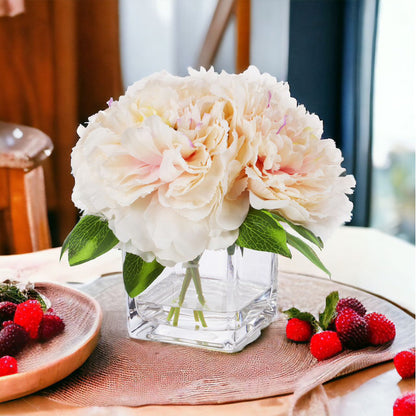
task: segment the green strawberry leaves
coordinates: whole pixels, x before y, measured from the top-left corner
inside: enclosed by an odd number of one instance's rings
[[[86,262],[100,256],[116,246],[119,241],[115,236],[108,226],[108,222],[96,216],[90,215],[84,215],[79,221],[65,240],[61,249],[60,258],[68,250],[68,261],[71,266],[78,265]]]
[[[315,317],[310,313],[308,312],[302,312],[298,309],[294,307],[282,312],[287,315],[288,319],[296,318],[310,323],[314,329],[316,333],[319,329],[319,324]]]
[[[328,329],[329,326],[333,319],[335,318],[336,314],[336,307],[339,300],[339,295],[338,291],[334,291],[329,294],[326,298],[326,304],[325,308],[323,312],[319,314],[319,323],[322,329],[324,330]]]
[[[319,320],[316,319],[311,313],[302,311],[294,307],[284,311],[282,312],[287,315],[288,319],[296,318],[310,323],[314,329],[315,332],[324,331],[328,329],[331,323],[336,316],[336,307],[339,300],[339,295],[338,291],[334,291],[329,294],[326,298],[326,303],[324,311],[321,313],[319,313]]]

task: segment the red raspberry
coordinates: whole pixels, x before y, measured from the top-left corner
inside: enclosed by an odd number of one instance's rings
[[[15,358],[6,355],[0,358],[0,376],[4,376],[13,374],[17,373],[18,369],[17,368],[17,362]]]
[[[393,416],[414,416],[415,414],[415,393],[413,392],[409,392],[396,399],[396,400],[393,407]]]
[[[339,313],[335,321],[336,330],[341,341],[344,346],[351,349],[359,349],[368,345],[368,325],[365,319],[352,309],[345,307]]]
[[[338,301],[336,308],[336,312],[339,313],[345,308],[349,308],[353,310],[361,316],[364,316],[366,313],[366,309],[362,303],[358,300],[355,298],[350,297],[348,298],[343,298]]]
[[[59,316],[52,314],[45,314],[40,324],[39,329],[39,338],[42,342],[50,339],[62,332],[64,330],[65,324]]]
[[[0,322],[9,320],[13,320],[17,305],[14,303],[7,301],[2,301],[4,302],[0,302]]]
[[[37,339],[39,326],[43,316],[43,311],[40,304],[37,300],[29,300],[17,305],[14,320],[15,323],[23,327],[29,334],[30,338]]]
[[[383,314],[377,313],[371,313],[364,316],[364,317],[368,324],[369,343],[373,345],[381,345],[392,341],[395,337],[396,332],[394,323],[386,318]]]
[[[286,335],[288,339],[298,342],[302,342],[309,341],[312,335],[313,330],[312,326],[309,322],[301,320],[297,318],[293,318],[288,320],[286,328]]]
[[[332,331],[323,331],[312,336],[310,344],[310,350],[313,356],[320,361],[331,357],[337,354],[342,351],[342,345],[340,340],[336,332]]]
[[[415,350],[405,350],[407,351],[402,351],[397,354],[394,358],[394,364],[397,371],[399,375],[403,378],[412,378],[415,374]]]
[[[5,320],[2,324],[3,329],[4,328],[9,325],[12,324],[14,324],[14,321],[10,320],[6,321]]]
[[[21,352],[27,343],[29,339],[27,332],[20,326],[14,323],[13,323],[3,328],[0,332],[0,357],[5,355],[9,355],[14,356]]]

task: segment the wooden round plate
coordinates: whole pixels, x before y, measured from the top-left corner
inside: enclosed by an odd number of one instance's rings
[[[64,332],[52,339],[44,343],[33,341],[16,357],[18,364],[18,374],[0,377],[0,402],[11,400],[33,393],[53,384],[66,377],[83,364],[97,345],[102,319],[102,311],[97,301],[85,294],[66,286],[53,283],[42,283],[35,283],[35,288],[49,299],[56,314],[62,318],[65,324]]]

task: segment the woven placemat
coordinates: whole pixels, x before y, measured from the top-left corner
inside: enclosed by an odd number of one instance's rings
[[[53,400],[76,406],[140,406],[154,404],[207,404],[231,402],[294,393],[294,410],[301,415],[303,403],[309,401],[308,394],[314,389],[322,396],[322,383],[337,377],[393,358],[398,351],[414,345],[414,319],[400,309],[388,302],[370,294],[329,280],[294,274],[279,273],[279,309],[283,310],[293,306],[316,314],[324,309],[326,295],[337,289],[342,297],[352,296],[359,298],[370,312],[375,311],[382,313],[395,322],[397,335],[391,346],[371,347],[357,351],[345,351],[331,359],[319,362],[310,354],[308,344],[297,344],[287,340],[285,334],[286,319],[281,313],[278,319],[262,332],[262,336],[239,353],[228,354],[156,342],[132,340],[128,336],[126,325],[126,304],[121,275],[107,276],[83,287],[83,291],[95,297],[101,305],[104,314],[100,340],[98,346],[84,365],[64,380],[38,393]],[[322,397],[319,398],[320,406],[324,406]]]

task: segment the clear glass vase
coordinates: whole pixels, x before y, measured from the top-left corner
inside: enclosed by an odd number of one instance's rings
[[[158,341],[191,346],[232,353],[239,351],[259,337],[261,330],[267,326],[275,319],[277,310],[277,254],[233,247],[224,250],[206,251],[197,259],[168,268],[143,292],[134,298],[128,297],[128,329],[131,338]]]

